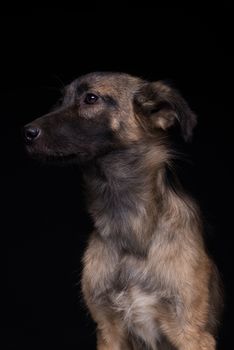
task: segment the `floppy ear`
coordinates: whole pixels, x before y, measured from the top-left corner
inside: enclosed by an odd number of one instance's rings
[[[150,82],[144,84],[141,88],[136,94],[134,100],[138,110],[149,120],[152,126],[156,128],[160,128],[166,130],[171,127],[177,123],[180,127],[181,133],[185,141],[190,141],[192,137],[193,129],[196,124],[196,115],[192,111],[184,99],[177,90],[171,87],[166,83],[162,81],[159,81],[150,83]]]

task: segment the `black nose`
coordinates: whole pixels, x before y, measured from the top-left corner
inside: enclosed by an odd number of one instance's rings
[[[24,127],[24,136],[26,141],[31,142],[35,140],[40,134],[40,129],[36,127],[30,126],[31,125]]]

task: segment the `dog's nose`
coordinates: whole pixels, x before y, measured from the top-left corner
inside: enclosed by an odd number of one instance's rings
[[[24,128],[24,136],[26,141],[31,142],[35,140],[35,139],[39,137],[40,133],[41,132],[39,128],[29,125]]]

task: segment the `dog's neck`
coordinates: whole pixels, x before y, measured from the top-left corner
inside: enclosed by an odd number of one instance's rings
[[[165,188],[164,184],[164,179],[165,165],[168,159],[168,155],[165,147],[158,145],[143,145],[134,145],[134,147],[114,152],[98,159],[85,173],[85,177],[88,195],[88,204],[89,210],[94,220],[94,224],[98,233],[102,239],[112,243],[117,247],[129,253],[140,255],[145,255],[157,222],[157,218],[161,210]]]

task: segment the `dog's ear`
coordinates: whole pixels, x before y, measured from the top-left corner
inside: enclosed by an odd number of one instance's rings
[[[197,118],[190,108],[187,103],[177,90],[173,88],[168,84],[162,81],[144,83],[136,94],[134,100],[137,110],[148,119],[154,128],[159,128],[166,130],[174,125],[179,124],[182,135],[185,141],[190,141],[192,137],[193,129],[195,127]]]

